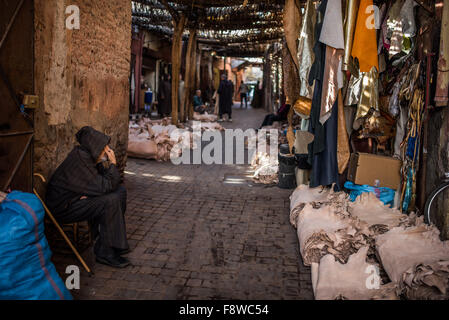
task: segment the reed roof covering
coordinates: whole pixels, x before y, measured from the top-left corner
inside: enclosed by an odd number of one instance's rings
[[[218,54],[230,56],[263,56],[268,44],[280,41],[284,35],[282,18],[283,14],[284,0],[186,0],[167,1],[161,0],[133,0],[133,24],[140,28],[157,34],[162,37],[169,38],[173,35],[173,18],[177,19],[182,14],[188,18],[183,37],[188,38],[190,29],[196,29],[199,42],[217,51]]]

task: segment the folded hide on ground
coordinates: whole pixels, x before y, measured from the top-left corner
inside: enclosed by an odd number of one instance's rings
[[[329,300],[342,299],[359,300],[382,299],[397,299],[394,288],[391,284],[385,285],[381,285],[379,278],[371,279],[377,275],[373,272],[376,267],[366,262],[367,254],[369,248],[366,246],[361,248],[358,252],[350,256],[346,264],[342,264],[335,260],[334,256],[329,254],[323,257],[319,264],[314,264],[312,269],[314,282],[314,291],[316,300]]]
[[[312,189],[307,186],[300,186],[292,193],[290,219],[296,228],[300,246],[300,251],[305,265],[312,265],[312,278],[316,299],[395,299],[399,295],[408,299],[449,299],[449,241],[442,242],[439,237],[439,232],[435,227],[424,224],[423,219],[415,214],[405,215],[397,210],[384,205],[374,194],[367,193],[351,204],[345,194],[333,192],[329,189],[316,188]],[[355,271],[370,262],[378,266],[381,276],[385,283],[390,279],[391,281],[376,292],[365,292],[359,281],[353,283],[354,277],[360,276]]]
[[[397,227],[382,235],[377,236],[376,241],[376,249],[381,260],[383,266],[389,277],[394,283],[398,284],[402,292],[410,299],[441,299],[448,297],[449,285],[449,274],[448,270],[449,258],[449,241],[442,242],[439,237],[439,231],[433,226],[428,226],[423,223],[421,219],[416,219],[418,225],[411,227]]]

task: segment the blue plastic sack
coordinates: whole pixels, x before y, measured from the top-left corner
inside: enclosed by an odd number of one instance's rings
[[[393,189],[382,187],[377,188],[372,186],[366,185],[357,185],[349,181],[347,181],[344,185],[345,188],[351,191],[350,194],[350,200],[353,202],[363,193],[369,192],[374,193],[377,197],[379,199],[386,205],[390,205],[391,208],[394,204],[395,192]]]
[[[14,191],[8,195],[0,205],[0,300],[71,300],[72,296],[65,286],[50,259],[52,254],[44,233],[44,209],[38,198],[33,194]]]

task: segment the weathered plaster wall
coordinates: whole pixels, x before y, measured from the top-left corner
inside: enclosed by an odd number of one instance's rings
[[[36,128],[35,149],[35,172],[41,172],[48,176],[64,159],[75,144],[74,134],[83,126],[89,125],[112,136],[112,145],[119,161],[123,164],[126,159],[126,150],[128,135],[129,93],[129,81],[131,46],[131,0],[98,0],[94,1],[74,0],[35,0],[35,81],[36,93],[40,98],[40,107],[36,114],[35,124]],[[68,16],[65,12],[68,5],[77,5],[80,10],[80,30],[67,30],[65,21]]]

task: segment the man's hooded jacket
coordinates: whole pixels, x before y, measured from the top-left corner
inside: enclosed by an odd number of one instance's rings
[[[97,160],[105,147],[110,141],[110,137],[90,127],[83,127],[76,135],[79,146],[74,147],[62,164],[57,169],[50,180],[47,190],[46,201],[50,209],[57,214],[64,211],[75,201],[79,200],[82,196],[93,197],[101,196],[114,191],[118,188],[120,181],[120,175],[115,165],[111,164],[107,169],[101,163],[97,164]]]

